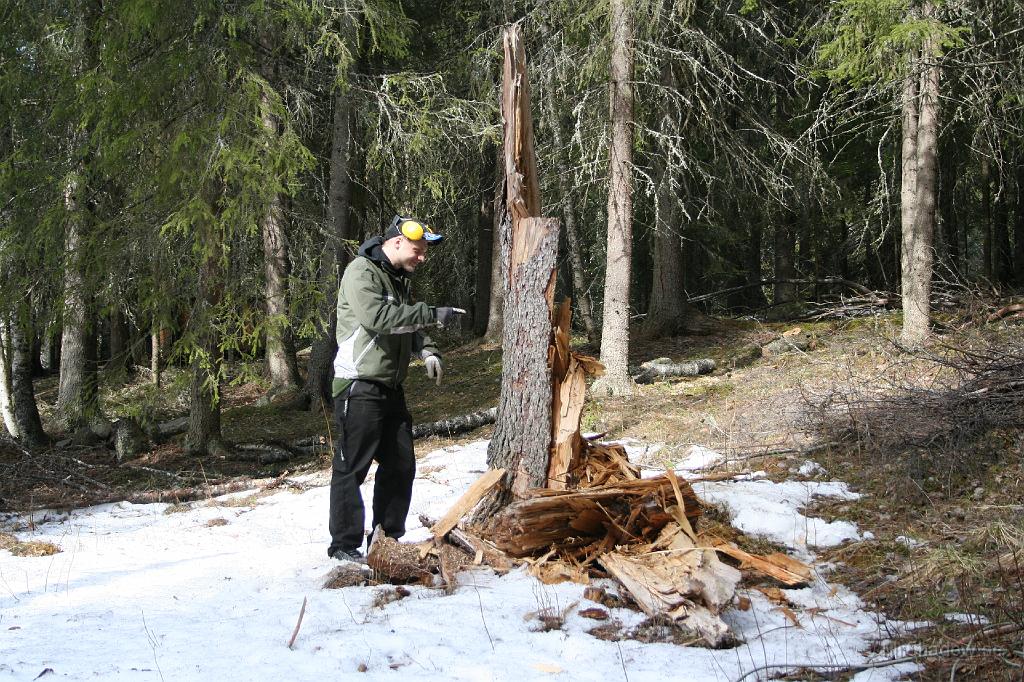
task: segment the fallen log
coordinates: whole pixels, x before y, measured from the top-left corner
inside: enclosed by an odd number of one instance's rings
[[[712,372],[716,367],[715,361],[710,359],[700,359],[692,362],[676,363],[668,358],[657,358],[657,359],[643,363],[633,377],[638,384],[648,384],[674,377],[690,377],[703,375]]]
[[[497,407],[486,410],[471,413],[461,416],[413,426],[413,438],[417,439],[434,435],[449,437],[470,431],[495,422],[497,414]]]
[[[254,461],[263,465],[288,461],[294,456],[291,451],[279,445],[266,443],[235,444],[230,459],[242,461]]]
[[[1015,313],[1019,313],[1024,311],[1024,304],[1013,304],[1002,307],[991,314],[986,318],[986,323],[991,323],[1002,319]]]

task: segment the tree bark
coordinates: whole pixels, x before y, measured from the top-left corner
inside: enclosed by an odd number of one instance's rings
[[[632,166],[633,104],[632,76],[633,70],[632,39],[632,0],[611,0],[611,55],[609,84],[610,116],[611,121],[608,208],[607,251],[600,359],[607,373],[593,385],[594,392],[610,395],[631,395],[635,390],[628,371],[632,241],[632,195],[633,189]]]
[[[901,277],[904,316],[900,342],[909,347],[919,347],[929,336],[930,310],[930,298],[933,264],[933,240],[936,210],[940,69],[933,55],[935,47],[930,39],[926,39],[921,60],[913,59],[907,83],[920,83],[919,87],[906,86],[905,94],[910,95],[904,103],[904,164],[910,161],[915,182],[914,191],[907,206],[901,208],[901,216],[905,222],[902,226]],[[912,148],[908,150],[907,137],[913,136]],[[927,2],[925,12],[930,13],[933,7]]]
[[[522,496],[530,487],[542,487],[546,484],[547,466],[551,444],[551,373],[548,364],[552,309],[553,282],[558,240],[558,220],[544,218],[524,218],[519,220],[513,238],[509,285],[504,328],[502,382],[495,431],[488,448],[488,467],[505,468],[509,473],[500,493],[492,498],[493,509],[503,506],[514,496]]]

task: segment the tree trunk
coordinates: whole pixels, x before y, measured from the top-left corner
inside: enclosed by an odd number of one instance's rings
[[[555,172],[558,180],[559,190],[564,208],[563,221],[565,226],[573,294],[574,301],[579,311],[579,318],[583,323],[588,342],[595,347],[600,343],[593,315],[593,306],[586,281],[582,255],[585,245],[580,237],[579,230],[576,220],[577,210],[573,194],[573,187],[569,180],[570,169],[566,159],[568,151],[563,142],[561,119],[555,109],[554,84],[553,70],[549,69],[547,73],[547,95],[544,99],[544,107],[548,125],[552,135]]]
[[[487,332],[493,276],[495,234],[495,182],[498,182],[496,164],[496,145],[488,143],[484,147],[480,162],[480,179],[479,206],[477,214],[477,225],[475,287],[476,293],[473,310],[473,331],[475,336],[484,336]]]
[[[0,317],[0,416],[7,431],[10,436],[17,439],[20,433],[13,409],[13,388],[11,380],[11,353],[9,323]]]
[[[794,303],[797,299],[797,292],[796,285],[789,281],[797,278],[795,264],[797,215],[795,211],[784,209],[784,214],[782,220],[776,224],[774,234],[774,278],[777,282],[773,288],[773,304],[777,306]]]
[[[215,454],[223,450],[221,428],[219,396],[221,360],[216,322],[217,310],[223,297],[223,275],[220,262],[222,251],[221,236],[208,229],[203,242],[207,250],[203,257],[199,273],[198,300],[190,322],[198,326],[192,366],[189,422],[184,447],[186,454],[197,455]]]
[[[594,392],[612,395],[632,395],[634,387],[628,371],[632,240],[632,195],[633,189],[632,166],[633,104],[632,78],[633,68],[632,43],[632,0],[611,0],[611,54],[609,88],[611,126],[608,205],[607,253],[600,359],[607,373],[593,385]]]
[[[992,225],[994,268],[993,277],[994,281],[1000,284],[1007,284],[1011,282],[1013,275],[1012,248],[1010,241],[1009,218],[1009,183],[1005,179],[1001,169],[996,175],[999,191],[994,202],[992,217]]]
[[[991,197],[991,165],[988,157],[983,157],[981,161],[980,175],[982,206],[982,276],[991,281],[993,273],[993,243]]]
[[[73,134],[75,152],[82,154],[65,181],[64,200],[66,217],[63,310],[63,328],[57,409],[58,421],[69,430],[84,424],[98,411],[97,358],[95,314],[93,310],[91,286],[85,275],[92,223],[89,184],[90,156],[86,151],[88,140],[87,131],[76,130]],[[103,9],[101,0],[89,0],[80,6],[83,40],[77,68],[84,74],[99,63],[100,27]]]
[[[271,198],[261,225],[264,256],[264,291],[266,311],[266,355],[271,391],[296,388],[300,384],[291,325],[288,315],[290,266],[286,230],[286,216],[287,196],[282,192],[277,192]],[[281,133],[281,124],[270,110],[268,95],[264,92],[261,96],[263,126],[269,138],[279,137]],[[261,71],[269,83],[275,83],[276,66],[269,56]]]
[[[914,183],[912,195],[907,184],[908,178],[905,169],[904,186],[907,196],[900,196],[907,203],[901,207],[902,228],[901,280],[904,317],[900,341],[911,348],[920,346],[929,336],[931,282],[932,278],[932,251],[936,209],[937,153],[939,118],[939,67],[932,56],[931,40],[925,40],[923,60],[913,59],[905,87],[903,163]],[[931,13],[931,6],[926,4],[925,13]]]
[[[504,468],[507,472],[500,485],[491,491],[474,514],[474,522],[483,522],[515,496],[522,496],[526,490],[546,484],[552,439],[552,388],[549,358],[552,337],[553,303],[559,231],[558,220],[539,217],[540,199],[534,152],[526,58],[517,25],[506,29],[504,40],[504,61],[501,108],[504,121],[503,166],[505,170],[506,203],[512,227],[508,247],[504,249],[508,262],[502,346],[503,356],[502,379],[495,431],[488,448],[488,465],[492,468]]]
[[[81,178],[70,179],[65,190],[65,204],[68,215],[65,239],[65,246],[63,330],[61,344],[60,373],[57,406],[58,420],[64,428],[71,430],[87,423],[97,410],[96,340],[87,281],[84,274],[85,260],[85,227],[82,215],[85,211],[80,202]]]
[[[945,145],[941,159],[939,203],[939,212],[942,228],[942,232],[946,267],[954,274],[958,274],[961,269],[958,231],[957,227],[955,207],[955,190],[959,168],[956,153],[950,153],[949,145]]]
[[[493,221],[490,274],[491,280],[489,291],[489,305],[486,330],[482,339],[488,343],[496,343],[502,339],[504,323],[504,304],[508,279],[507,271],[511,240],[511,220],[506,208],[504,197],[505,182],[503,164],[499,162],[497,182],[493,204]]]
[[[262,224],[263,248],[264,252],[265,298],[267,317],[266,352],[271,390],[290,389],[300,385],[291,326],[288,316],[288,280],[290,269],[285,227],[285,195],[277,194],[272,200]]]
[[[648,338],[676,335],[685,332],[700,332],[708,328],[708,318],[693,305],[688,303],[683,274],[684,257],[679,215],[679,200],[672,185],[671,171],[666,165],[664,156],[658,154],[655,158],[656,199],[658,208],[656,213],[657,219],[651,243],[652,255],[652,280],[647,314],[642,327],[642,334]],[[671,125],[671,121],[663,121],[663,127]]]
[[[54,371],[59,371],[60,361],[59,355],[60,349],[60,344],[59,339],[62,335],[60,331],[54,331],[44,330],[41,341],[40,358],[40,363],[45,373],[51,373]]]
[[[488,467],[505,468],[509,474],[500,492],[491,499],[492,510],[502,507],[514,496],[522,496],[528,488],[545,486],[552,435],[551,395],[551,373],[548,363],[552,311],[553,275],[556,262],[558,239],[558,220],[544,218],[524,218],[518,221],[513,237],[509,287],[505,310],[502,379],[496,427],[488,448]]]
[[[10,324],[11,380],[11,395],[15,420],[21,444],[28,449],[35,449],[47,445],[47,438],[42,426],[38,411],[32,377],[31,338],[27,314],[23,315],[16,312]]]
[[[123,372],[130,371],[133,365],[130,349],[130,337],[127,323],[122,308],[118,305],[114,305],[109,314],[110,334],[108,367],[113,370]]]
[[[1014,233],[1014,266],[1015,280],[1018,286],[1024,285],[1024,154],[1018,150],[1015,175],[1016,183]]]
[[[320,257],[319,280],[326,294],[320,310],[318,333],[311,349],[304,392],[311,401],[310,410],[327,413],[326,407],[332,400],[333,361],[337,350],[336,329],[336,306],[340,275],[349,260],[349,252],[345,242],[355,238],[351,216],[351,127],[353,123],[348,90],[339,89],[334,96],[333,127],[328,195],[328,215],[332,231],[331,238]]]

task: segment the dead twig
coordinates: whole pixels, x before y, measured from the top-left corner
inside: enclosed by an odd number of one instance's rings
[[[288,648],[292,649],[300,629],[307,603],[307,598],[304,597],[295,627],[288,643]]]

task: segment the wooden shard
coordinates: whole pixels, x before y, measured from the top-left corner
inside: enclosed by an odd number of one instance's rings
[[[701,541],[721,553],[739,561],[741,568],[753,570],[773,578],[788,586],[797,586],[806,584],[811,580],[812,570],[810,566],[779,552],[768,555],[757,555],[746,552],[733,543],[711,536],[706,537],[702,536]]]
[[[626,588],[644,612],[652,616],[666,616],[703,637],[710,646],[719,646],[729,637],[729,628],[718,616],[732,600],[741,575],[739,571],[721,562],[712,550],[695,546],[685,533],[675,532],[669,549],[631,555],[615,551],[600,557],[601,565]]]
[[[562,302],[554,316],[554,342],[549,348],[549,362],[552,372],[552,449],[548,469],[547,487],[557,490],[574,489],[579,485],[580,461],[586,446],[580,434],[580,424],[585,401],[587,376],[596,376],[603,372],[603,365],[595,359],[572,352],[569,347],[570,341],[571,301],[567,299]]]
[[[455,527],[458,523],[483,497],[489,491],[497,484],[505,473],[505,469],[490,469],[476,480],[442,518],[433,525],[430,530],[434,538],[442,538]]]

